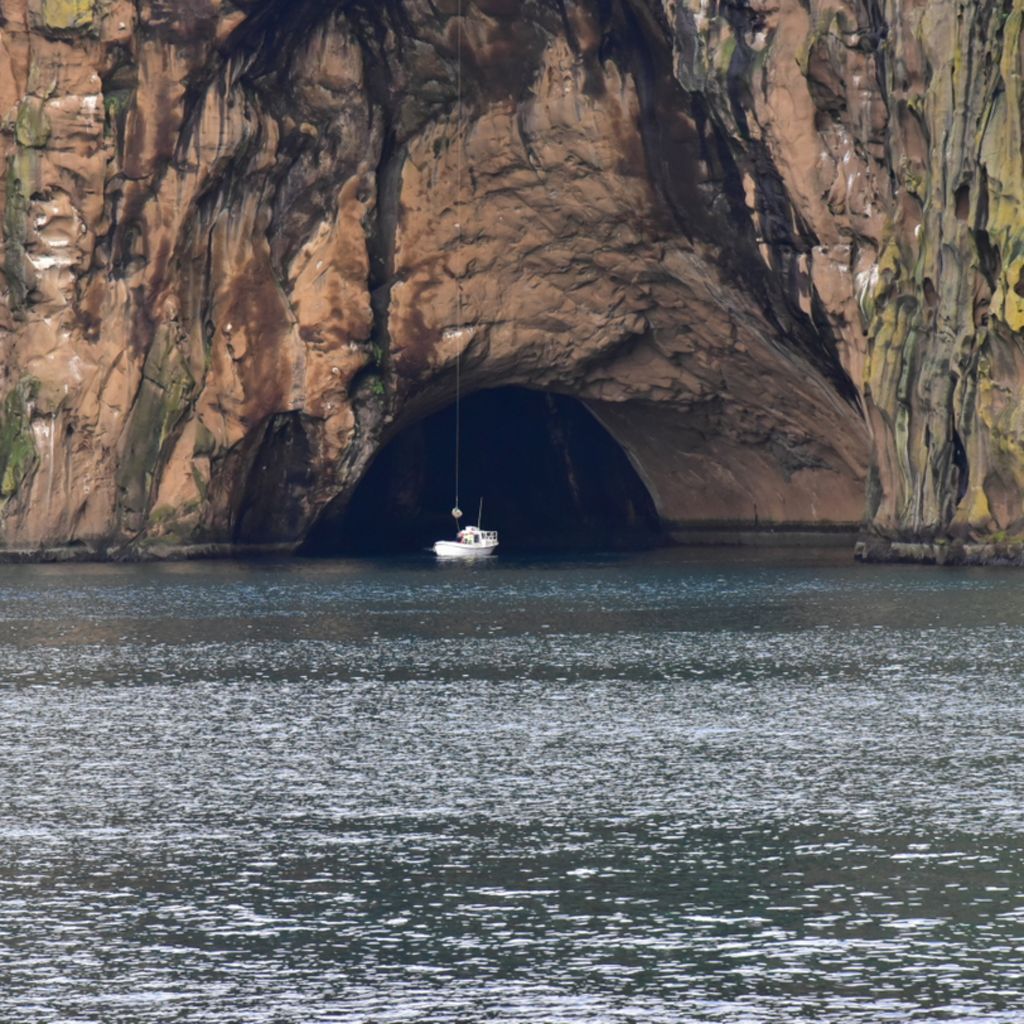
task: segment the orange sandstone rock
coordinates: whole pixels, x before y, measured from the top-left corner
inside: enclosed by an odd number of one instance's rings
[[[1022,259],[1018,256],[1020,14],[980,4],[956,17],[935,5],[907,4],[884,23],[848,0],[778,0],[720,7],[690,0],[467,2],[460,26],[454,3],[362,3],[7,0],[0,23],[0,192],[4,269],[0,307],[0,541],[9,548],[82,542],[117,553],[154,540],[299,543],[326,507],[344,503],[382,443],[450,399],[457,354],[468,390],[517,384],[580,397],[626,449],[666,523],[860,524],[895,539],[1012,537],[1024,531],[1024,445],[1019,404]],[[461,30],[465,103],[458,115],[456,49]]]

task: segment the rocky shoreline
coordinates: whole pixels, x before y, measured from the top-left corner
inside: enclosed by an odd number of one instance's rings
[[[845,528],[736,530],[706,528],[698,530],[671,531],[665,546],[704,548],[775,548],[785,550],[814,549],[849,550],[851,559],[862,564],[912,564],[957,567],[1024,567],[1024,542],[972,543],[958,541],[925,543],[894,541],[854,533]],[[150,543],[143,545],[113,547],[84,545],[0,549],[0,564],[139,563],[214,560],[252,560],[295,557],[299,546],[294,544],[183,544]]]
[[[211,560],[252,560],[273,557],[288,557],[295,553],[295,545],[265,545],[199,544],[183,545],[152,543],[147,545],[112,547],[82,544],[78,545],[29,548],[0,548],[0,564],[135,563]]]
[[[855,547],[854,556],[861,563],[874,563],[923,564],[956,567],[981,566],[1010,567],[1024,567],[1024,542],[973,543],[958,541],[921,543],[917,542],[890,541],[878,538],[859,539]]]

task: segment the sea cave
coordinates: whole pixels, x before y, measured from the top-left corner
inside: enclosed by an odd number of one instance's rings
[[[516,387],[504,387],[472,393],[461,401],[460,503],[467,522],[477,522],[482,500],[484,525],[500,530],[503,543],[514,550],[631,548],[655,545],[664,539],[654,502],[625,452],[579,399]],[[417,551],[455,531],[451,512],[455,495],[454,446],[456,407],[452,404],[402,429],[377,455],[345,508],[327,509],[301,550],[309,555],[370,554]]]

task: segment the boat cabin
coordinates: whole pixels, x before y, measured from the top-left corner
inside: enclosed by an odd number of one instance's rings
[[[496,531],[483,531],[475,526],[467,526],[458,532],[457,536],[457,540],[460,544],[469,545],[497,545],[498,541],[498,536]]]

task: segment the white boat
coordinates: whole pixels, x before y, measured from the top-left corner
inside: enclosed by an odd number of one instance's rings
[[[494,531],[485,531],[476,526],[468,526],[459,531],[456,541],[440,540],[435,542],[433,549],[436,555],[441,558],[452,558],[469,559],[485,557],[494,553],[498,546],[498,533]]]

